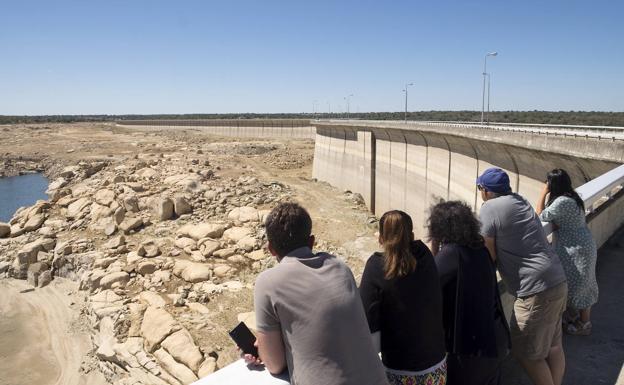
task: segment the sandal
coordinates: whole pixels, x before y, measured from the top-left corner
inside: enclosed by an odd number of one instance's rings
[[[564,330],[569,334],[572,335],[587,336],[591,334],[592,325],[590,321],[584,323],[580,320],[576,320],[575,322],[567,324]]]
[[[562,326],[565,330],[569,324],[573,324],[580,321],[580,318],[578,314],[570,315],[567,311],[563,313],[562,320]]]

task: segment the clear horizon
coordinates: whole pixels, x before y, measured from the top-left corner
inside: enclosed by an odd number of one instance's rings
[[[488,70],[491,74],[491,111],[624,111],[624,25],[619,18],[624,12],[624,3],[604,1],[589,3],[574,1],[503,3],[491,1],[472,2],[448,1],[421,5],[404,1],[382,4],[373,1],[317,2],[312,3],[232,1],[226,4],[195,1],[174,4],[162,1],[110,2],[95,4],[72,1],[25,1],[6,4],[0,17],[0,43],[4,52],[0,67],[0,115],[72,115],[278,113],[345,112],[348,94],[351,112],[401,112],[404,107],[403,85],[410,82],[408,105],[409,111],[481,111],[483,56],[493,50],[500,55],[488,58]]]

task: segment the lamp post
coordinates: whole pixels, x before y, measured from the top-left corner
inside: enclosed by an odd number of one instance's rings
[[[354,94],[349,94],[348,96],[344,97],[344,99],[346,102],[346,116],[348,120],[349,118],[349,114],[350,114],[349,110],[350,106],[350,97],[354,96],[352,95]]]
[[[312,109],[313,119],[316,119],[316,110],[317,102],[319,101],[315,100],[314,100],[312,104]]]
[[[490,88],[491,74],[488,73],[487,76],[487,105],[486,124],[490,125],[489,124],[489,120],[490,106]]]
[[[407,118],[408,100],[408,88],[409,86],[413,86],[413,83],[410,83],[405,85],[405,89],[403,90],[405,93],[405,107],[404,118],[404,122],[407,123]]]
[[[498,52],[490,52],[485,55],[484,60],[483,80],[482,99],[482,107],[481,120],[481,124],[485,123],[484,122],[485,102],[486,77],[487,75],[487,58],[490,56],[497,56]],[[489,90],[488,92],[488,98],[489,96]]]

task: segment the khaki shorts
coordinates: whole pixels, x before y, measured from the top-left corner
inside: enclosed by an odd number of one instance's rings
[[[514,303],[514,309],[510,323],[510,330],[512,342],[512,352],[516,357],[534,360],[545,359],[549,354],[550,347],[561,346],[562,342],[562,327],[561,322],[563,313],[566,308],[568,285],[566,282],[531,296],[517,299]]]

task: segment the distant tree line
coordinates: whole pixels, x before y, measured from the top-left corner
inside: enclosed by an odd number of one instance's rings
[[[85,122],[110,122],[128,120],[161,119],[303,119],[317,118],[321,119],[334,118],[347,118],[345,113],[319,113],[315,114],[307,113],[273,113],[269,114],[247,113],[237,113],[235,114],[164,114],[142,115],[52,115],[30,116],[18,116],[0,115],[0,124],[33,123],[62,123]],[[499,111],[491,112],[489,118],[490,122],[513,123],[551,124],[586,125],[613,126],[624,126],[624,112],[567,111],[535,111]],[[448,121],[479,122],[481,118],[481,111],[417,111],[407,113],[408,120]],[[348,118],[355,119],[378,120],[404,120],[404,112],[368,112],[366,113],[350,113]]]

